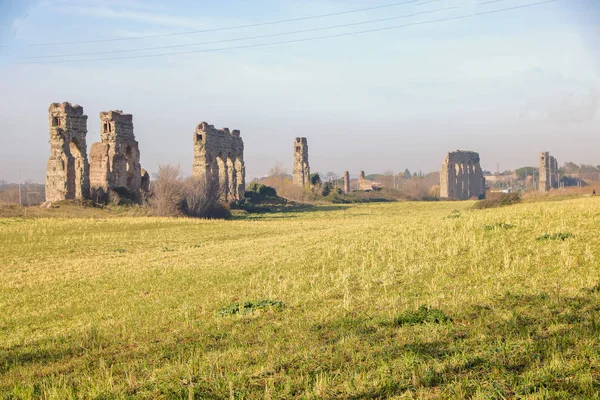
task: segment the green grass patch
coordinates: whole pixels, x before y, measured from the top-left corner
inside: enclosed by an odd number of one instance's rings
[[[486,231],[502,230],[506,230],[511,229],[515,227],[514,225],[503,223],[494,223],[496,224],[485,225],[483,229]]]
[[[427,323],[436,324],[444,324],[452,322],[452,319],[449,317],[441,310],[422,305],[415,312],[408,311],[396,318],[394,322],[397,326],[423,324]]]
[[[545,234],[541,236],[540,236],[535,240],[540,241],[547,241],[551,240],[560,241],[564,241],[569,239],[574,238],[574,235],[570,233],[566,233],[558,232],[560,233],[550,234]]]
[[[260,300],[258,301],[249,301],[241,303],[233,303],[228,306],[223,308],[218,311],[218,315],[222,316],[222,317],[226,316],[239,315],[250,314],[254,313],[258,311],[262,312],[269,311],[282,311],[285,307],[284,303],[280,301],[266,300]]]

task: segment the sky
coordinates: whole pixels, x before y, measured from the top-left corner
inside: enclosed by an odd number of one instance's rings
[[[511,170],[526,165],[536,166],[539,152],[548,151],[561,161],[600,165],[600,1],[594,0],[251,0],[11,0],[0,1],[0,180],[17,181],[19,169],[23,178],[43,183],[49,150],[48,104],[65,101],[82,105],[88,117],[88,149],[99,140],[99,112],[117,109],[133,114],[135,134],[140,146],[142,167],[153,173],[162,164],[180,164],[185,174],[191,174],[194,128],[202,120],[219,127],[241,130],[248,179],[265,175],[278,161],[291,173],[294,137],[307,136],[311,171],[365,173],[439,170],[446,153],[459,149],[479,152],[484,170]]]

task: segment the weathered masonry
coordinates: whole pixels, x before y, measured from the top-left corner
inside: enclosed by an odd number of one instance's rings
[[[343,191],[345,194],[349,194],[351,192],[350,185],[350,176],[349,171],[345,171],[344,173],[343,180]]]
[[[360,171],[360,173],[358,181],[358,189],[364,191],[368,191],[373,189],[373,182],[365,177],[365,173],[364,171]]]
[[[307,187],[310,186],[310,168],[308,158],[308,148],[307,139],[304,137],[297,137],[294,142],[294,156],[293,179],[294,184]]]
[[[95,193],[105,194],[116,188],[126,188],[133,196],[137,195],[142,187],[142,170],[140,164],[140,153],[138,143],[135,139],[133,128],[133,118],[131,114],[125,114],[120,110],[100,112],[100,122],[101,142],[93,144],[90,151],[91,162],[90,167],[90,181],[93,198]]]
[[[469,151],[456,151],[454,152],[449,152],[443,163],[440,174],[440,197],[445,198],[462,200],[466,200],[472,197],[485,198],[485,181],[480,164],[480,158],[478,153]]]
[[[107,200],[104,195],[117,188],[127,189],[131,198],[138,200],[140,189],[149,190],[149,175],[140,168],[140,154],[138,144],[133,134],[132,116],[121,111],[102,112],[100,116],[101,122],[101,142],[91,146],[91,166],[88,162],[86,138],[88,117],[84,115],[82,106],[65,103],[52,103],[49,108],[50,140],[51,153],[47,166],[46,189],[46,203],[70,199],[78,199]]]
[[[558,188],[559,183],[558,164],[557,160],[547,152],[541,152],[540,155],[539,182],[539,190],[543,192],[547,192],[552,188]]]
[[[227,127],[219,130],[204,121],[198,125],[194,134],[194,152],[193,177],[205,179],[207,183],[217,183],[223,192],[222,196],[225,201],[234,202],[243,198],[245,191],[245,169],[243,156],[244,146],[239,130],[230,131]]]
[[[81,106],[66,102],[50,104],[49,109],[50,142],[51,152],[47,166],[46,189],[46,200],[51,202],[69,199],[83,199],[89,196],[90,187],[86,140],[87,130],[87,118]]]

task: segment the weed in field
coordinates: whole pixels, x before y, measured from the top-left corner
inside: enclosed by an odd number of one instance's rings
[[[258,301],[249,301],[242,303],[234,303],[226,307],[219,310],[217,315],[224,316],[228,316],[240,314],[241,315],[246,314],[253,313],[257,311],[266,311],[270,310],[277,311],[281,311],[285,307],[284,303],[280,301],[266,300],[262,300]]]
[[[541,236],[536,239],[538,241],[542,241],[555,240],[564,241],[571,238],[574,238],[574,235],[570,233],[566,233],[558,232],[560,233],[550,234],[545,234]]]
[[[426,306],[421,305],[416,312],[407,312],[401,315],[395,319],[395,324],[399,326],[408,325],[422,324],[426,323],[443,324],[447,323],[452,322],[452,319],[446,315],[443,311]]]
[[[457,219],[461,218],[462,215],[459,213],[455,213],[451,214],[445,217],[447,219]]]
[[[128,251],[125,249],[121,248],[118,248],[111,250],[116,253],[125,253]]]
[[[485,225],[483,229],[486,231],[491,231],[505,229],[503,230],[507,230],[515,227],[514,225],[503,223],[495,223],[497,224]]]

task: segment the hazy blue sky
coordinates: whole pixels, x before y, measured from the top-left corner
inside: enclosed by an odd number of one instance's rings
[[[561,0],[532,7],[344,37],[223,51],[115,60],[109,58],[225,48],[346,33],[456,17],[536,3],[543,0],[500,0],[483,4],[483,0],[421,0],[374,10],[266,26],[156,38],[55,45],[49,43],[99,40],[203,30],[311,16],[397,3],[393,0],[205,0],[201,1],[107,0],[0,0],[0,158],[0,179],[16,180],[18,167],[23,170],[23,178],[43,181],[49,152],[47,110],[49,103],[66,101],[81,104],[88,116],[88,148],[99,139],[99,111],[119,108],[133,114],[144,167],[153,173],[161,163],[178,163],[190,174],[194,125],[204,120],[216,126],[240,129],[244,140],[246,166],[249,177],[264,175],[277,160],[291,170],[293,137],[308,137],[312,171],[382,172],[386,169],[436,171],[447,151],[461,148],[480,152],[484,169],[511,169],[524,165],[536,165],[539,151],[549,151],[561,161],[600,164],[600,0]],[[312,29],[402,16],[406,18],[312,32],[234,42],[88,56],[31,59],[23,57],[52,56],[190,44]],[[61,63],[55,61],[83,59],[92,61]],[[43,61],[49,64],[18,64]]]

